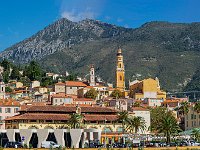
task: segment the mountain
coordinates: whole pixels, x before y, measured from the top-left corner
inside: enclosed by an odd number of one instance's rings
[[[52,71],[62,73],[66,71],[79,73],[80,76],[87,76],[90,64],[95,64],[96,74],[106,81],[110,82],[114,82],[115,76],[115,71],[116,53],[119,46],[121,47],[124,57],[126,76],[126,81],[136,79],[142,79],[148,77],[158,77],[163,88],[169,91],[180,90],[184,88],[191,81],[195,75],[200,65],[199,56],[200,58],[200,23],[192,23],[188,24],[184,23],[180,23],[158,22],[158,21],[146,23],[140,27],[135,29],[120,27],[94,20],[87,19],[79,22],[72,22],[63,18],[48,26],[31,37],[12,46],[0,53],[0,58],[6,58],[15,62],[24,64],[32,60],[36,60],[48,71]]]

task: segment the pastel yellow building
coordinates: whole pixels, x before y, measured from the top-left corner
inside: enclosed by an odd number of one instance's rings
[[[125,70],[123,60],[122,50],[120,49],[118,49],[117,56],[116,72],[116,88],[122,90],[120,91],[124,91],[125,87]]]
[[[166,98],[166,92],[161,90],[160,87],[159,81],[158,78],[154,79],[150,78],[146,79],[145,79],[141,81],[137,80],[134,81],[129,83],[130,93],[130,97],[132,97],[136,99],[152,98],[161,99],[165,100]]]

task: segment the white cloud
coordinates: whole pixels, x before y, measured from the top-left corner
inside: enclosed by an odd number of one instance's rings
[[[66,18],[72,21],[76,22],[87,18],[90,19],[94,19],[98,16],[100,15],[104,2],[104,0],[67,0],[69,1],[64,0],[61,2],[60,15],[61,17]]]
[[[96,14],[94,12],[90,12],[84,11],[86,12],[80,12],[76,13],[71,11],[72,12],[67,11],[63,11],[61,15],[62,18],[66,18],[74,22],[76,22],[82,20],[86,18],[93,19],[95,19]]]

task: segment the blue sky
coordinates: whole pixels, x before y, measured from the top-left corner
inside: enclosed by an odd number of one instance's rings
[[[125,27],[135,28],[140,26],[145,23],[151,21],[159,21],[180,22],[185,23],[196,22],[200,22],[200,0],[0,0],[0,51],[1,51],[10,46],[29,37],[43,28],[48,25],[60,18],[65,17],[73,21],[79,21],[83,19],[88,18],[95,19]]]

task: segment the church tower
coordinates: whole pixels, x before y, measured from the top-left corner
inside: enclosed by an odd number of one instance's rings
[[[1,73],[0,74],[0,99],[5,99],[5,83],[3,81],[3,77]]]
[[[90,70],[90,86],[95,86],[96,82],[95,84],[95,74],[94,65],[91,65]]]
[[[123,61],[122,50],[119,48],[117,52],[117,62],[116,66],[117,64],[116,69],[116,88],[120,89],[121,91],[125,90],[125,70]]]

